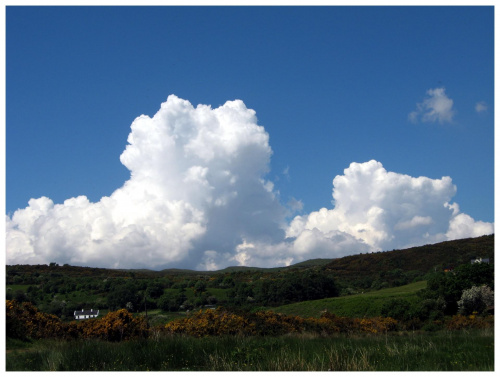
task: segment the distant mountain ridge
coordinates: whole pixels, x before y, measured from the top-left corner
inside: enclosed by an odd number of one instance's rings
[[[338,278],[347,278],[351,276],[361,274],[366,276],[377,275],[385,271],[391,271],[398,269],[406,272],[413,271],[424,273],[431,271],[432,269],[439,270],[456,267],[478,257],[489,258],[490,262],[494,262],[494,234],[480,237],[449,241],[399,250],[353,255],[333,259],[313,259],[301,262],[290,266],[282,267],[265,268],[244,266],[232,266],[216,271],[200,271],[174,268],[157,271],[145,269],[114,269],[72,266],[68,265],[57,266],[53,263],[49,265],[24,265],[6,266],[8,271],[14,270],[18,275],[24,270],[32,272],[45,273],[57,271],[74,276],[141,277],[158,277],[170,275],[209,275],[222,273],[243,272],[267,272],[271,273],[296,269],[318,269],[334,273]]]

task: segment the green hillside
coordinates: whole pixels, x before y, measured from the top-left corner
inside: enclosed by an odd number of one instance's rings
[[[324,266],[325,270],[334,274],[338,280],[345,281],[359,280],[361,276],[367,281],[374,281],[379,279],[390,284],[399,278],[397,272],[411,273],[416,277],[431,272],[455,268],[460,265],[470,263],[471,259],[478,257],[489,258],[492,264],[494,260],[494,235],[443,242],[431,245],[427,245],[401,250],[362,254],[348,256],[334,260]]]
[[[494,245],[494,235],[445,242],[402,250],[354,255],[336,259],[314,259],[286,267],[267,268],[245,267],[230,267],[217,271],[199,271],[176,269],[157,271],[138,269],[133,270],[80,267],[51,263],[47,265],[6,265],[6,298],[31,302],[43,311],[68,319],[72,318],[74,310],[85,308],[97,308],[110,311],[126,307],[135,312],[158,309],[164,312],[182,312],[214,305],[245,311],[273,307],[285,313],[316,316],[324,309],[342,316],[361,316],[378,315],[382,304],[393,295],[404,295],[406,300],[412,301],[416,290],[423,288],[422,281],[427,280],[436,287],[448,284],[443,271],[471,265],[470,260],[478,257],[489,258],[490,262],[479,275],[488,275],[487,281],[477,280],[477,284],[487,284],[494,290],[493,279]],[[442,289],[439,293],[427,295],[426,299],[436,300],[443,296],[448,303],[447,314],[457,311],[457,303],[463,289],[468,288],[460,280],[460,289]]]
[[[347,296],[323,299],[296,303],[273,308],[272,310],[279,313],[304,317],[319,317],[322,312],[326,310],[339,316],[358,318],[379,316],[383,304],[391,299],[402,298],[411,302],[417,299],[417,292],[422,289],[426,288],[426,281],[422,281],[394,288],[388,288],[376,291]]]
[[[14,284],[14,276],[22,276],[24,281],[29,276],[51,275],[60,274],[73,277],[144,278],[156,278],[166,276],[202,275],[206,276],[224,273],[252,273],[256,272],[271,273],[289,270],[300,270],[312,268],[320,268],[334,273],[339,278],[349,278],[359,274],[368,275],[396,269],[426,273],[434,269],[439,270],[464,264],[477,257],[489,258],[493,263],[494,255],[494,235],[457,240],[399,250],[354,255],[333,259],[314,259],[305,261],[286,267],[263,268],[243,266],[234,266],[216,271],[199,271],[173,268],[159,271],[144,269],[113,269],[72,266],[66,264],[62,266],[52,263],[48,265],[6,265],[8,284]]]

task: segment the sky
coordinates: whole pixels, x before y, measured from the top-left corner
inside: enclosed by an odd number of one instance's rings
[[[389,250],[494,233],[494,7],[348,7],[171,7],[6,7],[6,264],[64,264],[116,268],[165,268],[218,269],[233,265],[269,267],[287,265],[314,258],[334,258],[360,253]]]

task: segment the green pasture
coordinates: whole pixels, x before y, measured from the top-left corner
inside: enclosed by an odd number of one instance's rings
[[[10,290],[13,292],[17,291],[21,291],[26,292],[30,285],[18,285],[12,284],[14,285],[6,285],[6,290]]]
[[[219,301],[227,299],[227,293],[229,290],[230,289],[220,288],[207,288],[207,291],[210,296],[212,296],[216,297]]]
[[[420,290],[426,288],[426,280],[394,288],[388,288],[370,292],[353,295],[302,302],[286,305],[269,309],[279,313],[304,317],[319,317],[322,312],[326,310],[339,316],[344,316],[356,318],[371,317],[379,316],[383,305],[386,301],[396,298],[403,298],[411,302],[417,299],[416,293]]]

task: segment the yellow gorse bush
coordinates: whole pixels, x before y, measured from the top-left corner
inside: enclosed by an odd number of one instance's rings
[[[171,334],[184,334],[197,337],[229,335],[257,335],[268,336],[307,332],[329,335],[340,333],[365,333],[378,334],[398,330],[399,322],[390,317],[358,318],[341,317],[327,312],[322,314],[320,318],[306,318],[281,314],[270,311],[236,314],[221,308],[215,310],[197,311],[184,318],[172,321],[164,326],[164,331]],[[43,338],[80,339],[101,339],[109,341],[119,341],[148,336],[149,330],[144,317],[135,317],[125,309],[111,312],[100,318],[64,323],[56,316],[41,312],[32,304],[28,302],[20,304],[15,300],[6,300],[6,318],[7,336],[22,339],[27,338],[38,339]],[[482,317],[474,315],[468,316],[456,315],[444,322],[445,327],[450,330],[493,327],[493,316]]]
[[[7,334],[14,337],[23,338],[48,338],[57,337],[63,333],[64,324],[62,322],[57,316],[40,312],[38,310],[34,305],[28,302],[24,302],[20,304],[15,300],[6,300],[6,320]]]
[[[381,317],[362,319],[343,317],[338,317],[327,312],[319,318],[304,318],[285,315],[268,311],[239,315],[220,309],[215,310],[199,311],[185,318],[169,322],[164,329],[169,333],[185,334],[196,337],[239,334],[244,335],[280,335],[292,333],[298,333],[306,331],[327,334],[355,332],[370,333],[382,333],[396,330],[398,322],[394,319]]]
[[[106,340],[115,341],[126,340],[137,337],[141,337],[147,336],[147,327],[146,322],[143,317],[134,317],[125,309],[121,309],[117,311],[111,312],[99,319],[93,319],[77,322],[76,323],[77,332],[84,338],[100,338]]]
[[[215,310],[199,311],[186,318],[170,322],[165,327],[166,331],[170,333],[181,333],[193,336],[200,337],[212,335],[237,335],[235,334],[247,335],[252,332],[252,326],[246,319],[239,315],[227,312],[220,309]]]
[[[86,338],[84,339],[96,338],[113,341],[125,340],[137,337],[146,337],[148,332],[145,319],[141,317],[135,318],[127,310],[123,309],[109,313],[104,317],[97,319],[92,319],[81,321],[73,321],[69,323],[62,322],[57,316],[40,312],[33,304],[26,302],[20,304],[14,300],[6,300],[6,313],[7,335],[16,338],[30,338],[34,339],[47,338]]]
[[[494,326],[494,317],[495,316],[491,315],[484,317],[474,315],[466,316],[459,314],[455,315],[445,323],[447,330],[457,330],[473,328],[489,328]]]

